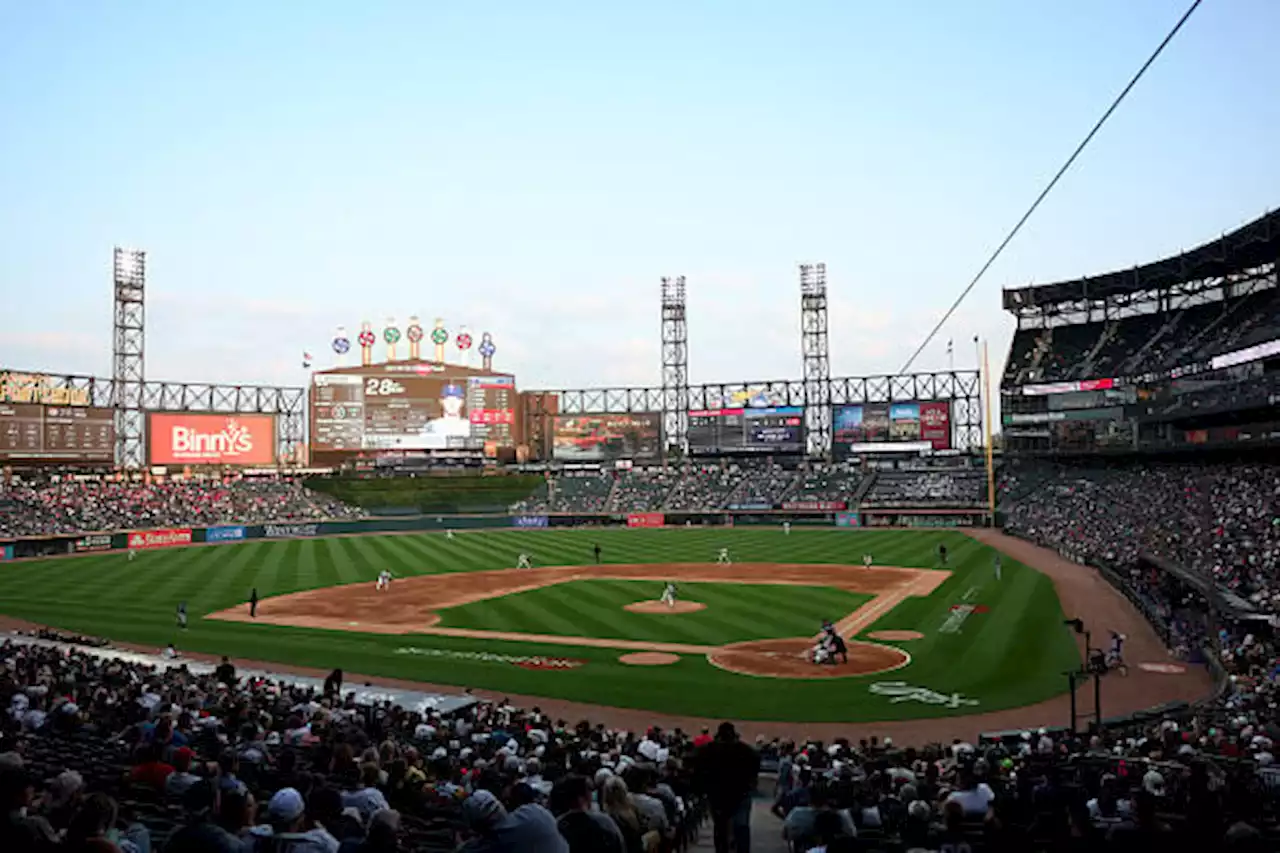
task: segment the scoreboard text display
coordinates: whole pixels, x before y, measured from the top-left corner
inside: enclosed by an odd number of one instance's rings
[[[0,461],[113,462],[115,449],[114,414],[112,409],[99,408],[0,403]]]
[[[349,451],[444,450],[483,449],[486,443],[513,446],[512,434],[516,392],[512,376],[387,375],[317,374],[313,379],[311,406],[311,448],[318,452]]]
[[[688,422],[688,440],[690,453],[706,455],[724,453],[802,453],[804,449],[803,407],[768,407],[703,410],[690,412]]]

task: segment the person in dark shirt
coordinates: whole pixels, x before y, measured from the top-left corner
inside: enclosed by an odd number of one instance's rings
[[[754,749],[740,741],[733,723],[725,722],[720,725],[714,740],[699,748],[694,755],[696,785],[707,797],[712,817],[715,853],[749,853],[750,849],[750,827],[751,797],[756,788],[761,759]]]
[[[255,587],[251,589],[251,593],[249,601],[251,618],[256,618],[256,612],[259,600],[257,588]]]
[[[183,798],[188,814],[188,819],[185,825],[169,837],[164,849],[167,853],[242,853],[244,846],[240,840],[220,826],[214,821],[219,813],[220,799],[217,786],[212,780],[202,780],[191,787]]]
[[[223,656],[219,665],[215,670],[215,678],[220,682],[230,686],[236,684],[236,669],[227,656]]]
[[[601,549],[598,543],[593,546],[595,561],[598,565],[601,561]]]
[[[41,817],[29,816],[25,813],[34,800],[34,786],[29,774],[22,768],[11,766],[0,766],[0,851],[37,851],[41,853],[54,850],[58,847],[55,833],[48,821]]]
[[[624,853],[624,844],[621,832],[613,820],[603,813],[591,811],[591,796],[587,780],[581,776],[567,776],[557,782],[551,793],[550,806],[552,813],[557,816],[557,826],[561,835],[568,844],[570,853]]]

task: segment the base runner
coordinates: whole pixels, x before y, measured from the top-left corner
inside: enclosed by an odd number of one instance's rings
[[[528,569],[532,568],[531,563],[531,556],[528,554],[523,552],[518,555],[516,566],[517,569]]]
[[[667,582],[664,588],[661,598],[661,602],[669,608],[673,608],[677,599],[677,588],[675,584],[671,582]]]

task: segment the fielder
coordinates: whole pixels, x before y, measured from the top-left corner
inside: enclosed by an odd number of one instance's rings
[[[131,562],[135,560],[138,552],[135,550],[129,550],[127,559]]]
[[[451,529],[446,529],[446,539],[449,541],[453,541],[455,538],[455,532]]]
[[[733,565],[729,554],[729,550],[726,546],[719,549],[717,557],[716,563],[724,565]]]
[[[671,582],[667,582],[661,597],[661,602],[669,608],[673,608],[676,602],[677,594],[677,589],[675,584]]]
[[[789,535],[791,531],[791,523],[788,521],[783,521],[783,529],[784,535]]]
[[[999,582],[1002,577],[1002,562],[1000,554],[996,553],[993,559],[994,576],[996,581]]]
[[[178,627],[184,631],[187,627],[187,613],[185,601],[180,601],[177,607],[176,615]]]
[[[531,569],[531,558],[529,554],[523,552],[518,555],[516,566],[517,569]]]
[[[390,583],[393,577],[392,573],[388,570],[385,569],[378,575],[375,588],[378,591],[384,591],[389,589]]]
[[[873,563],[873,559],[872,555],[868,554],[864,554],[863,558],[863,562],[864,568],[868,569],[872,567]]]

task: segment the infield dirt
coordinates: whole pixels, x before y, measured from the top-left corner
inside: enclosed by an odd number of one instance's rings
[[[213,619],[383,634],[416,634],[546,643],[706,656],[714,666],[740,674],[786,678],[825,678],[864,675],[898,668],[910,660],[904,652],[892,647],[852,639],[909,596],[927,596],[951,575],[945,571],[903,568],[802,564],[745,563],[732,565],[668,563],[553,567],[426,575],[394,580],[389,589],[379,590],[370,582],[322,588],[260,600],[256,618],[243,606],[208,615]],[[849,646],[848,660],[832,666],[817,666],[804,659],[813,637],[738,643],[722,647],[438,627],[439,617],[436,611],[571,581],[598,579],[651,580],[662,584],[675,575],[685,582],[826,586],[874,596],[871,601],[839,620],[835,626]]]

